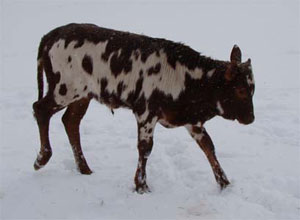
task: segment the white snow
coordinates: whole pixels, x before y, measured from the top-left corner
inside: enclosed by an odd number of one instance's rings
[[[0,219],[300,219],[300,151],[299,136],[300,132],[299,31],[299,1],[263,0],[244,1],[234,0],[189,1],[152,0],[101,1],[87,0],[43,1],[1,0],[0,82]],[[39,136],[37,126],[32,114],[32,104],[37,98],[36,67],[37,48],[41,37],[53,28],[71,22],[90,22],[101,26],[180,41],[205,54],[214,58],[229,60],[230,52],[235,43],[242,49],[243,62],[251,58],[256,84],[254,99],[256,122],[247,126],[219,118],[210,121],[205,125],[215,144],[218,158],[231,183],[227,189],[220,191],[207,160],[185,128],[166,129],[158,125],[155,130],[153,151],[148,160],[147,179],[151,193],[142,195],[133,192],[133,180],[138,160],[137,144],[137,130],[135,118],[129,110],[118,110],[113,117],[109,109],[95,102],[91,104],[81,126],[81,138],[86,158],[94,173],[88,177],[77,172],[72,152],[61,121],[62,111],[52,118],[50,132],[53,154],[48,164],[39,171],[33,171],[33,164],[39,151]]]

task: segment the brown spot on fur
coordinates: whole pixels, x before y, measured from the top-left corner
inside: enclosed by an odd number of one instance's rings
[[[89,92],[88,95],[89,99],[90,99],[94,98],[98,100],[98,95],[95,94],[91,92]]]
[[[197,134],[199,134],[203,133],[203,129],[201,127],[193,126],[192,129],[193,132]]]
[[[109,95],[107,91],[106,90],[106,89],[108,82],[106,78],[102,78],[100,82],[100,87],[101,89],[100,94],[100,98],[101,102],[108,103],[109,101]]]
[[[132,92],[130,92],[127,98],[127,101],[132,107],[134,104],[137,100],[139,96],[142,89],[143,81],[143,77],[140,77],[137,81],[135,90]]]
[[[148,74],[149,76],[153,74],[158,74],[159,73],[161,68],[161,64],[159,63],[156,64],[156,65],[148,69]]]
[[[126,73],[130,72],[132,69],[132,61],[122,52],[118,57],[118,52],[115,52],[113,56],[111,57],[110,62],[110,66],[112,74],[116,77],[123,71]]]
[[[67,93],[67,89],[66,84],[61,84],[60,86],[59,93],[60,95],[65,96]]]
[[[136,49],[134,52],[135,61],[136,59],[137,61],[140,54]]]
[[[102,78],[100,82],[101,87],[100,100],[103,104],[104,103],[112,109],[117,108],[121,107],[119,106],[128,107],[128,105],[127,105],[122,101],[121,100],[119,96],[121,92],[122,89],[124,88],[122,84],[118,84],[118,94],[113,93],[109,93],[106,89],[108,82],[106,78]]]
[[[71,56],[68,56],[68,62],[70,63],[72,60]]]
[[[109,58],[109,56],[106,56],[105,53],[102,53],[101,58],[102,61],[107,62]]]
[[[117,96],[120,97],[122,93],[126,88],[126,86],[122,83],[124,82],[120,82],[117,87]]]
[[[102,78],[101,81],[101,91],[104,91],[106,88],[108,84],[108,82],[106,78]]]
[[[61,77],[61,73],[60,72],[56,72],[56,74],[54,76],[53,80],[55,84],[58,84],[60,81]]]
[[[82,61],[82,67],[87,73],[91,75],[93,71],[93,62],[91,57],[87,55],[85,55]]]
[[[142,95],[135,103],[133,107],[133,111],[139,115],[139,116],[143,114],[146,110],[146,101],[144,95]]]

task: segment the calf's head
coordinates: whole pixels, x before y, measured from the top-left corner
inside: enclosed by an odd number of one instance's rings
[[[224,85],[222,93],[220,95],[220,99],[217,103],[217,107],[221,116],[227,119],[235,120],[236,119],[242,124],[251,124],[254,120],[253,97],[255,88],[253,75],[252,71],[251,60],[249,59],[243,63],[240,61],[242,60],[241,51],[238,46],[235,45],[232,50],[230,60],[224,75]]]

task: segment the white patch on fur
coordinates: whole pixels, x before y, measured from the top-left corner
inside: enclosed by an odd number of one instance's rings
[[[35,166],[39,168],[43,168],[44,166],[45,165],[40,165],[38,161],[36,159],[35,164]]]
[[[247,76],[247,82],[249,86],[256,84],[255,83],[253,75],[250,77],[248,74]]]
[[[212,77],[215,72],[216,69],[215,68],[207,72],[207,77],[210,78]]]
[[[96,45],[90,42],[85,41],[82,47],[74,48],[77,42],[78,41],[73,41],[69,43],[67,48],[64,47],[66,41],[61,39],[54,43],[49,51],[49,55],[51,59],[52,67],[54,73],[60,72],[60,80],[56,87],[54,91],[54,96],[57,103],[61,105],[67,105],[74,101],[74,95],[80,95],[75,99],[80,99],[87,96],[89,92],[93,92],[95,94],[100,94],[100,87],[97,83],[97,71],[99,72],[97,61],[101,60],[101,55],[105,50],[107,42],[102,42]],[[86,54],[92,58],[93,66],[93,74],[91,75],[86,73],[82,67],[82,60]],[[67,93],[64,97],[59,94],[60,85],[65,83],[67,88]],[[71,63],[68,63],[68,58],[70,55],[72,59]],[[57,44],[64,45],[57,48]],[[85,86],[87,86],[86,91],[83,91]],[[103,67],[101,70],[106,71]],[[72,68],[69,66],[72,65]]]
[[[151,122],[147,123],[142,127],[140,128],[139,133],[139,138],[140,140],[144,140],[148,142],[149,141],[152,136],[153,138],[154,129],[157,122],[157,117],[154,117]]]
[[[198,134],[200,133],[195,133],[193,130],[193,126],[191,125],[186,125],[185,127],[193,138],[194,139],[198,141],[199,141],[203,138],[204,134],[202,133]]]
[[[40,160],[44,157],[43,156],[40,152],[37,157],[38,160]]]
[[[147,104],[146,103],[146,108],[145,112],[141,115],[139,117],[136,113],[135,116],[138,123],[142,123],[142,122],[146,121],[147,117],[149,116],[149,112],[147,108]]]
[[[35,162],[35,166],[39,168],[41,168],[45,166],[43,165],[42,165],[39,163],[39,159],[40,161],[43,157],[41,153],[40,152],[37,156],[37,158]]]
[[[196,125],[196,126],[201,127],[202,127],[202,123],[200,122],[199,121]]]
[[[190,75],[193,79],[200,80],[203,76],[204,73],[203,72],[202,68],[195,68],[195,70],[191,71],[186,68],[187,67],[180,65],[178,62],[176,63],[179,64],[178,68],[182,68],[183,69],[190,74]],[[177,65],[176,66],[176,71],[177,69]]]
[[[151,54],[147,59],[145,63],[142,67],[145,74],[142,90],[143,90],[146,100],[151,96],[152,92],[156,89],[162,92],[167,95],[171,95],[173,99],[177,99],[179,95],[185,88],[184,84],[185,78],[185,69],[180,66],[176,65],[176,72],[168,63],[166,54],[160,50],[159,57],[157,57],[156,53]],[[157,63],[161,63],[161,68],[159,74],[153,74],[148,77],[148,69],[156,65]],[[140,66],[139,60],[134,64]],[[161,76],[161,81],[160,79]]]
[[[224,113],[224,111],[221,105],[220,101],[217,101],[216,107],[218,111],[220,114],[221,115],[225,114]]]

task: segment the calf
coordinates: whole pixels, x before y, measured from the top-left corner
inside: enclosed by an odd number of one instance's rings
[[[237,120],[244,125],[254,122],[254,116],[252,99],[254,91],[254,82],[250,58],[246,63],[241,63],[241,52],[237,45],[232,49],[230,62],[215,60],[201,55],[188,46],[163,39],[153,38],[141,35],[101,28],[91,24],[71,24],[55,29],[43,37],[40,44],[38,54],[38,86],[39,92],[38,101],[33,104],[34,113],[39,128],[41,148],[33,167],[38,170],[48,162],[52,154],[48,133],[50,117],[62,109],[67,108],[62,118],[75,158],[78,169],[82,174],[92,174],[81,149],[79,126],[92,98],[112,109],[124,107],[132,110],[137,120],[138,134],[138,146],[139,158],[135,178],[136,191],[140,193],[149,192],[146,180],[146,163],[152,149],[154,128],[157,122],[168,128],[173,127],[185,126],[190,134],[194,138],[206,155],[214,173],[216,180],[222,189],[230,184],[216,157],[213,143],[203,125],[208,120],[216,116],[220,116],[226,119]],[[49,87],[47,94],[43,97],[43,71],[45,73]]]

